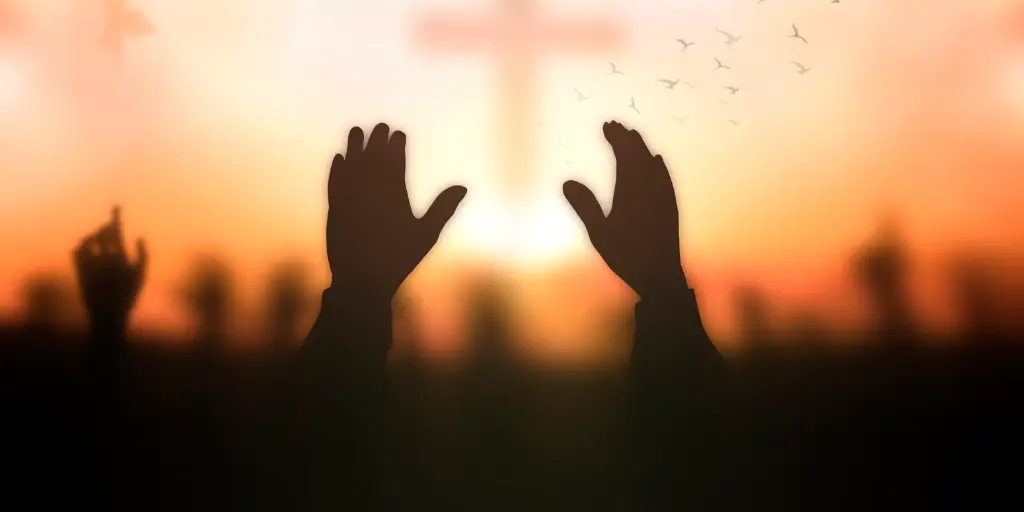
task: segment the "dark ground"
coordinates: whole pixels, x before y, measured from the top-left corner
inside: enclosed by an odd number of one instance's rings
[[[729,441],[720,458],[727,469],[720,510],[892,510],[1017,508],[1024,383],[1024,342],[987,340],[941,348],[900,350],[800,348],[764,351],[731,359],[735,388],[727,402]],[[158,348],[137,339],[127,360],[123,392],[113,406],[95,402],[83,370],[84,341],[73,335],[36,334],[11,326],[0,328],[0,374],[4,413],[5,500],[41,509],[71,504],[88,510],[100,475],[113,470],[118,507],[133,510],[294,510],[302,479],[292,440],[297,436],[288,399],[291,354],[234,355],[226,358]],[[397,362],[391,366],[399,399],[397,430],[388,435],[400,456],[389,472],[388,492],[401,510],[468,509],[479,510],[534,509],[583,510],[632,509],[619,499],[624,475],[618,460],[623,376],[618,372],[558,372],[521,367],[438,369]]]

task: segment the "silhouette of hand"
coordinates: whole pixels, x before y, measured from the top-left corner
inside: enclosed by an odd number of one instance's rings
[[[332,289],[355,294],[357,299],[392,299],[402,283],[431,249],[467,192],[466,188],[459,186],[450,187],[441,193],[421,219],[412,213],[405,182],[406,160],[405,150],[406,136],[401,130],[392,133],[386,123],[376,125],[364,147],[364,133],[356,126],[349,132],[347,153],[336,155],[331,167],[328,188],[327,252],[333,278]]]
[[[616,122],[610,122],[603,125],[605,137],[612,147],[617,163],[613,207],[606,218],[598,201],[587,187],[575,181],[567,181],[563,186],[564,195],[583,222],[594,247],[612,270],[640,296],[641,300],[676,292],[687,287],[680,260],[678,212],[672,182],[662,157],[652,155],[640,134]]]
[[[93,328],[124,330],[128,316],[135,302],[143,282],[148,255],[143,240],[139,239],[137,243],[138,256],[135,262],[129,262],[124,248],[119,209],[115,207],[112,212],[110,222],[91,235],[85,238],[73,254],[81,294]]]

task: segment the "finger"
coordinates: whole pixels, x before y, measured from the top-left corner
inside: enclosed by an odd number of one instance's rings
[[[137,251],[136,260],[134,266],[136,270],[140,274],[144,272],[148,264],[149,256],[146,244],[143,238],[139,237],[136,242],[136,253]]]
[[[397,130],[392,133],[388,142],[389,164],[386,168],[387,178],[392,185],[398,190],[404,191],[405,184],[406,162],[406,136],[404,132]]]
[[[345,156],[346,160],[350,162],[358,158],[362,155],[364,147],[364,134],[360,127],[353,127],[349,133]]]
[[[603,231],[605,227],[606,218],[598,201],[591,190],[579,182],[568,180],[563,185],[563,194],[570,205],[582,221],[592,242],[596,246],[600,244],[595,239],[603,238]]]
[[[468,191],[464,186],[453,186],[441,192],[419,221],[424,238],[424,244],[431,248],[435,243],[444,227],[454,214],[459,205],[465,197]]]
[[[617,161],[624,161],[627,157],[627,151],[629,148],[629,139],[628,132],[624,126],[617,122],[614,121],[603,124],[603,132],[606,139],[611,146],[615,157]]]
[[[111,213],[111,218],[109,223],[104,231],[101,242],[105,253],[111,255],[120,257],[125,255],[123,240],[123,235],[120,211],[120,206],[114,206]]]
[[[334,156],[331,166],[329,170],[327,189],[328,189],[328,203],[330,204],[336,201],[339,197],[345,186],[345,173],[347,169],[345,157],[339,153]]]
[[[384,123],[378,123],[374,128],[371,133],[365,149],[366,152],[376,154],[380,154],[387,148],[390,129],[388,125]]]

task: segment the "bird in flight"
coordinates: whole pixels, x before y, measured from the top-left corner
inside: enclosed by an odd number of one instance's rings
[[[123,45],[125,37],[139,37],[151,34],[156,29],[140,10],[126,6],[127,0],[108,0],[107,24],[101,37],[100,42],[119,59],[123,56]]]
[[[727,38],[725,42],[727,46],[731,46],[736,43],[740,41],[745,36],[736,36],[730,33],[720,29],[716,29],[717,33],[718,32]]]
[[[729,123],[734,127],[738,127],[740,125],[740,121],[731,119],[729,119],[725,121]]]
[[[792,38],[799,39],[806,43],[809,42],[800,34],[799,30],[795,24],[792,24],[793,32],[789,37]]]
[[[674,89],[674,88],[680,81],[680,79],[673,80],[665,79],[661,79],[657,81],[666,85],[666,88],[670,89]]]
[[[624,75],[624,73],[618,69],[614,63],[610,61],[611,68],[611,72],[608,74],[620,74]]]
[[[696,43],[692,42],[687,42],[686,40],[682,39],[676,39],[676,41],[680,43],[682,46],[682,51],[686,51],[688,47],[693,45]]]
[[[577,89],[573,88],[577,96],[577,102],[581,102],[591,98],[589,97],[591,96],[586,96]]]
[[[797,72],[802,75],[810,71],[810,68],[808,68],[802,64],[798,62],[794,61],[791,62],[798,67]]]
[[[696,87],[696,85],[691,82],[685,81],[682,83],[688,87],[688,88],[692,89]]]
[[[633,109],[639,116],[640,112],[638,109],[635,104],[635,100],[631,95],[631,102],[629,106],[627,107]]]
[[[682,124],[685,124],[689,118],[689,116],[685,116],[683,117],[673,117],[669,118],[671,119],[678,122]]]
[[[732,69],[728,66],[724,65],[716,56],[714,59],[717,65],[716,70],[721,69],[725,69],[730,70]]]
[[[739,87],[729,86],[724,86],[725,89],[729,90],[732,95],[735,95],[740,89]]]

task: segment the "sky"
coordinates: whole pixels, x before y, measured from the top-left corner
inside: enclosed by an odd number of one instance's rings
[[[607,211],[611,204],[614,162],[600,132],[601,122],[614,118],[638,129],[670,167],[680,204],[682,257],[712,335],[728,334],[730,289],[753,282],[790,308],[827,305],[836,321],[856,322],[856,300],[847,289],[847,258],[872,232],[883,211],[898,210],[915,256],[926,263],[966,244],[1017,256],[1024,245],[1024,147],[1017,136],[1024,127],[1024,6],[1013,0],[764,0],[548,0],[535,2],[537,20],[609,23],[621,36],[613,48],[544,46],[544,28],[512,48],[536,50],[534,162],[527,171],[531,199],[514,223],[502,215],[501,112],[498,45],[442,53],[427,45],[418,27],[427,16],[448,13],[480,20],[500,12],[498,0],[177,0],[128,0],[155,25],[155,33],[126,41],[120,64],[97,43],[105,22],[106,0],[1,0],[0,5],[0,240],[0,312],[17,313],[24,276],[47,271],[70,277],[69,251],[80,238],[105,220],[113,203],[122,205],[128,237],[145,236],[153,256],[147,286],[134,319],[136,327],[175,332],[186,324],[179,294],[188,263],[199,254],[216,253],[236,270],[243,306],[257,316],[264,278],[274,262],[293,258],[308,262],[320,286],[329,280],[323,246],[326,171],[350,127],[386,122],[408,133],[408,186],[414,211],[422,213],[440,190],[455,183],[471,191],[434,251],[408,282],[431,319],[433,339],[457,328],[459,283],[456,271],[497,263],[521,276],[525,325],[560,326],[581,334],[588,315],[630,295],[591,251],[581,225],[561,198],[560,184],[571,177],[592,186]],[[924,277],[919,292],[933,320],[943,325],[933,278]],[[596,284],[588,293],[570,283],[551,287],[552,274],[564,280],[568,268]],[[478,33],[498,37],[511,27],[496,23]],[[728,47],[718,29],[744,37]],[[657,79],[692,81],[669,90]],[[789,37],[795,23],[808,43]],[[714,57],[733,69],[715,71]],[[577,103],[574,87],[592,99]],[[676,38],[696,42],[684,52]],[[812,69],[800,76],[793,60]],[[626,74],[610,76],[610,61]],[[640,114],[626,108],[632,96]],[[499,237],[512,230],[526,236]]]

